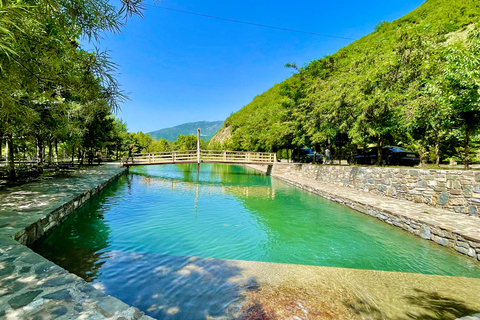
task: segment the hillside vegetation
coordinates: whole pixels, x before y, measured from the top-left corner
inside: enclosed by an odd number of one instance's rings
[[[269,151],[313,147],[318,151],[330,146],[336,158],[345,158],[355,152],[357,147],[374,144],[380,147],[389,144],[401,145],[418,152],[426,159],[436,162],[448,158],[469,162],[476,149],[480,124],[480,96],[479,92],[480,74],[480,34],[479,30],[480,2],[472,0],[428,0],[421,6],[397,21],[379,23],[374,32],[331,55],[311,62],[306,66],[299,68],[293,64],[286,64],[298,71],[293,76],[257,97],[249,104],[226,120],[222,132],[227,138],[211,147],[221,147],[234,150]]]
[[[178,135],[197,135],[197,128],[201,128],[201,136],[205,141],[209,141],[212,137],[223,125],[223,121],[201,121],[197,122],[191,122],[168,128],[157,130],[149,133],[151,137],[158,140],[165,139],[171,142],[177,140]]]

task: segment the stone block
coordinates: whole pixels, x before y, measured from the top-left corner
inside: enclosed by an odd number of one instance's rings
[[[454,211],[457,213],[462,213],[467,214],[468,212],[467,213],[467,208],[463,206],[454,206]]]
[[[457,180],[458,178],[458,176],[457,175],[447,174],[446,177],[447,180]]]
[[[480,182],[480,173],[476,173],[478,174],[475,174],[475,180],[476,182]]]
[[[476,185],[478,186],[474,186],[473,188],[473,192],[476,193],[480,193],[480,186]]]
[[[414,177],[418,177],[419,175],[419,171],[414,169],[410,169],[412,170],[409,170],[409,174]]]
[[[462,190],[458,189],[452,189],[451,191],[450,189],[450,194],[453,195],[460,195],[462,194]]]
[[[472,205],[471,204],[468,208],[468,211],[469,215],[478,217],[478,211],[476,206]]]
[[[433,235],[435,236],[432,236],[432,240],[436,243],[447,247],[449,243],[449,240],[448,239],[437,236]]]
[[[470,257],[474,258],[476,254],[476,252],[473,248],[469,248],[468,251],[467,255]]]
[[[422,180],[420,182],[419,180],[416,184],[417,187],[424,188],[428,186],[427,182]]]
[[[457,247],[470,248],[470,245],[466,242],[458,240],[457,239],[456,244]]]
[[[463,190],[463,194],[466,195],[471,195],[473,192],[473,186],[469,185],[463,185],[462,190]]]
[[[459,181],[461,182],[460,183],[463,185],[473,185],[473,181],[471,180],[463,179]]]
[[[448,201],[450,197],[450,194],[446,192],[442,192],[438,201],[438,204],[443,206],[443,205],[447,204]]]
[[[431,239],[431,235],[430,228],[431,227],[424,226],[420,227],[420,234],[418,235],[424,239],[430,240]]]
[[[427,185],[429,185],[427,186],[433,188],[437,186],[437,181],[435,180],[430,180],[432,181],[428,181]]]
[[[467,255],[469,254],[469,250],[468,249],[463,247],[455,246],[455,248],[454,248],[456,251],[461,253]]]

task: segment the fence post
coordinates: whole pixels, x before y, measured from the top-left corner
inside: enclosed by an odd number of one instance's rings
[[[275,152],[274,157],[274,161],[272,162],[276,163],[277,161],[277,155]]]
[[[223,153],[223,158],[226,163],[227,157],[227,153],[225,150]]]
[[[197,128],[197,162],[199,165],[200,161],[200,128]]]
[[[172,162],[175,162],[175,152],[172,152]]]

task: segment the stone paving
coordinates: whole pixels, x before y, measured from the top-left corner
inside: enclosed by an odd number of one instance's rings
[[[29,319],[36,320],[59,319],[98,319],[143,320],[152,319],[137,309],[101,292],[80,278],[68,272],[37,254],[24,245],[32,243],[63,220],[77,208],[113,180],[117,178],[125,172],[125,168],[118,168],[118,165],[103,165],[78,171],[68,176],[39,181],[7,189],[0,192],[0,319]]]
[[[271,176],[326,198],[343,204],[351,208],[379,219],[390,224],[403,229],[423,238],[453,249],[461,253],[480,261],[480,218],[439,208],[434,208],[425,204],[391,198],[334,184],[329,184],[315,179],[298,170],[292,170],[287,166],[280,164],[272,167]],[[266,166],[251,166],[249,166],[266,173]]]

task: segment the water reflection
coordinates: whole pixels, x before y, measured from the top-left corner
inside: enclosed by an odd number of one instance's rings
[[[74,214],[72,215],[58,227],[46,238],[31,245],[33,250],[62,267],[90,282],[98,278],[101,274],[100,270],[109,256],[107,249],[111,243],[111,228],[105,218],[105,213],[108,212],[110,200],[114,197],[124,184],[127,184],[129,192],[131,192],[131,179],[124,176],[115,183],[105,189],[100,193],[96,195]]]

